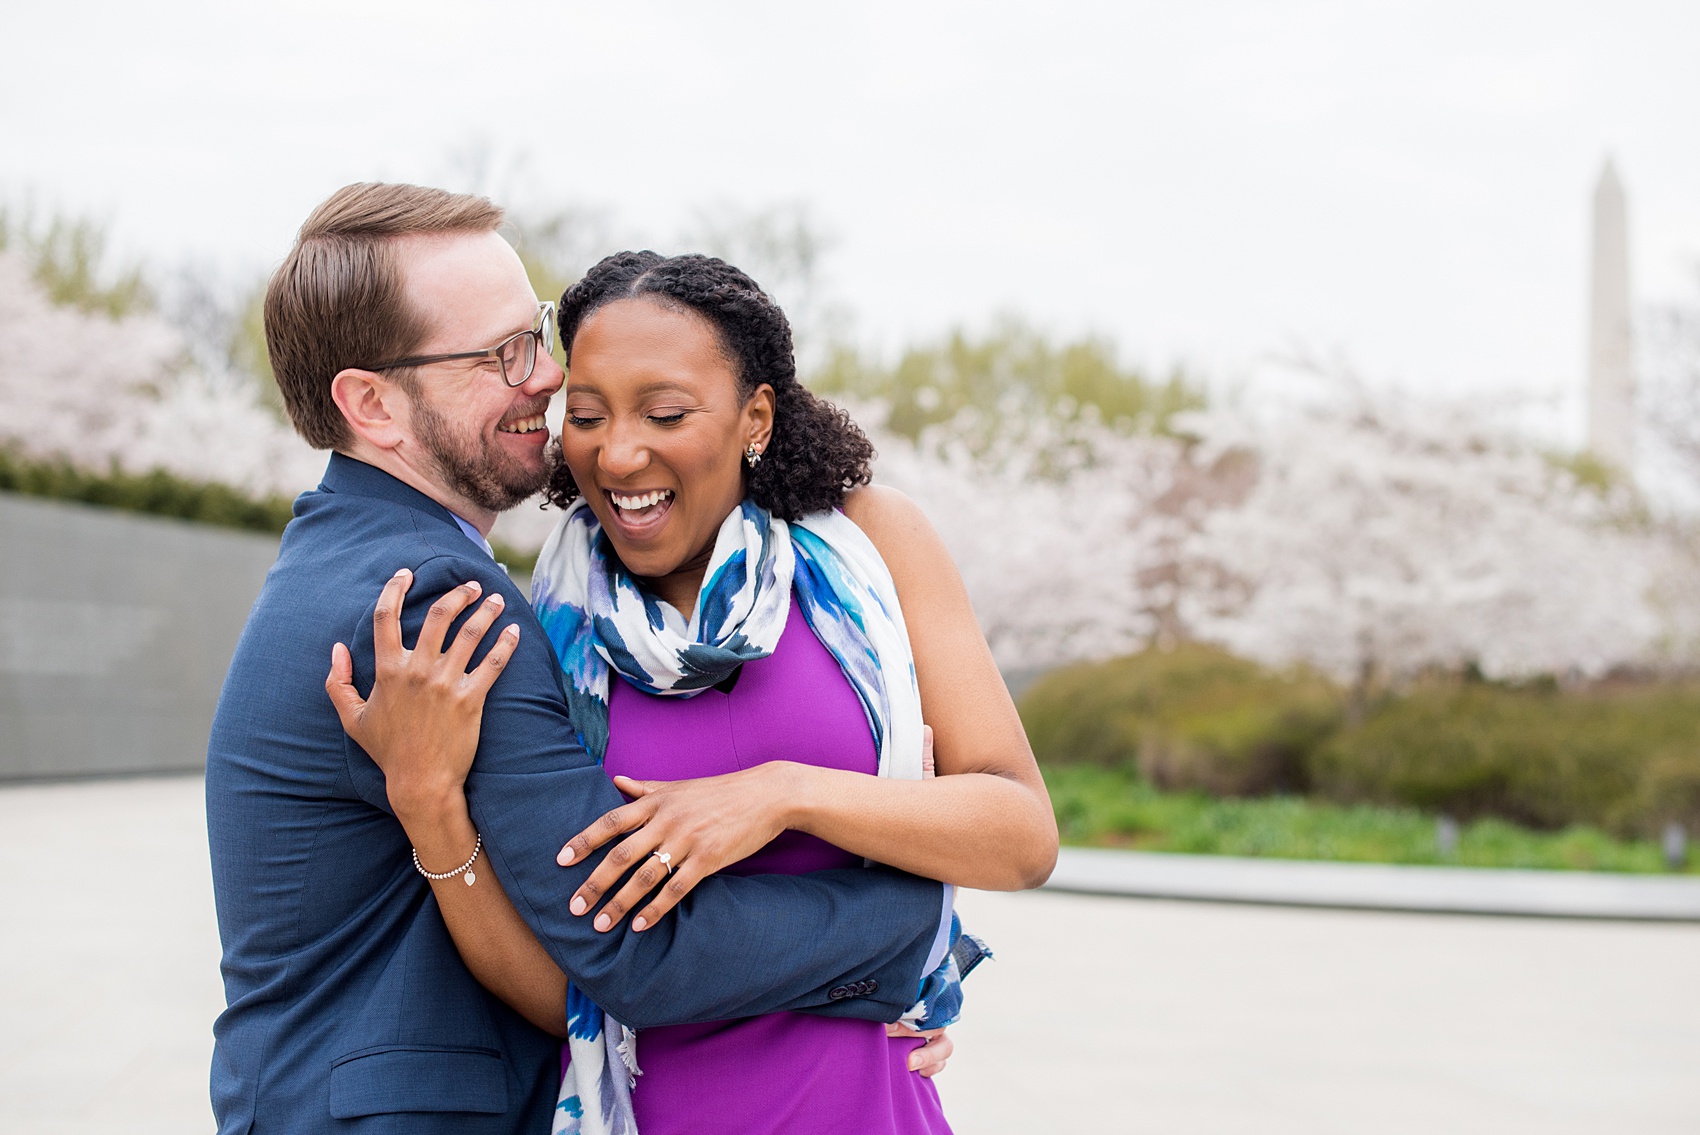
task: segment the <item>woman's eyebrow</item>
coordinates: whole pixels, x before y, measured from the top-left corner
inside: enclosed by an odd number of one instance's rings
[[[694,402],[701,401],[701,397],[688,383],[671,379],[657,379],[639,385],[633,393],[633,397],[640,399],[651,397],[661,394],[678,394],[687,396]],[[588,396],[605,397],[603,389],[594,382],[586,380],[575,381],[569,368],[567,383],[567,394],[580,393]]]
[[[672,379],[658,379],[641,385],[637,392],[639,396],[649,396],[661,393],[677,393],[687,395],[698,401],[700,397],[690,384]]]

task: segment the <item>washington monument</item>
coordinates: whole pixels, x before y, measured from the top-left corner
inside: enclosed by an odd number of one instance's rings
[[[1613,164],[1607,160],[1594,192],[1588,382],[1588,447],[1595,457],[1632,478],[1634,466],[1634,380],[1625,194]]]

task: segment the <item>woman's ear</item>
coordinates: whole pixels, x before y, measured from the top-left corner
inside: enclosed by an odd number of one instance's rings
[[[405,438],[403,423],[407,420],[407,397],[397,384],[376,372],[347,367],[333,378],[331,396],[356,436],[379,449],[390,450],[400,445]]]
[[[758,452],[765,452],[770,444],[775,414],[776,398],[772,386],[764,383],[757,387],[746,402],[744,409],[745,429],[745,446],[754,445]]]

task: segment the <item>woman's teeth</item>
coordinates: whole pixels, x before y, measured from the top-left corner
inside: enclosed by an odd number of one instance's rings
[[[542,414],[503,423],[498,426],[498,431],[519,434],[527,433],[545,429],[546,425],[545,418]]]
[[[643,494],[629,495],[609,492],[609,497],[616,506],[623,511],[642,511],[671,499],[674,494],[672,490],[655,490]]]

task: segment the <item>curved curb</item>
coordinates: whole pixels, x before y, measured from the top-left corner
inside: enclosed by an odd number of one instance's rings
[[[1046,889],[1090,894],[1309,907],[1512,916],[1681,922],[1700,922],[1700,878],[1641,876],[1599,873],[1419,866],[1260,859],[1064,847]]]

